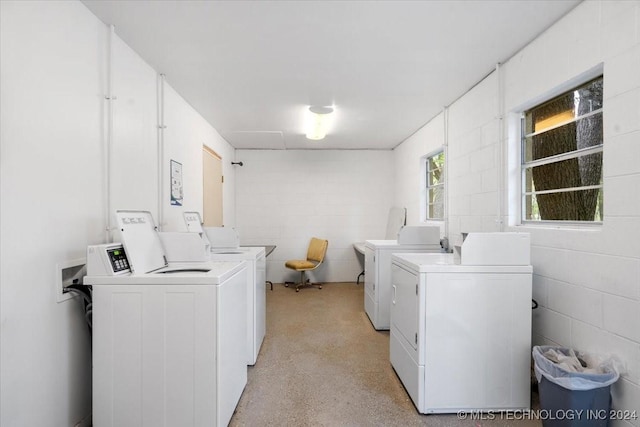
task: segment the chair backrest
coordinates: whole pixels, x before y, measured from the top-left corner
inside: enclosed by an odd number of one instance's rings
[[[307,261],[314,261],[320,263],[322,263],[326,254],[327,249],[328,245],[328,241],[326,240],[320,239],[313,237],[310,242],[308,249],[307,256]]]
[[[402,207],[392,207],[389,212],[388,220],[387,225],[385,237],[386,240],[395,240],[398,238],[398,234],[401,228],[406,225],[406,208]]]

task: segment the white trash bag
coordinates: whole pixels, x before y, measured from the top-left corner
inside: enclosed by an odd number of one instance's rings
[[[543,377],[549,381],[569,390],[589,390],[609,386],[617,381],[622,370],[620,361],[615,357],[576,352],[572,349],[550,346],[534,346],[532,353],[535,364],[535,374],[539,383]]]

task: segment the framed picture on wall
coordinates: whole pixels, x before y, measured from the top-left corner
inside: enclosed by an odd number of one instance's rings
[[[182,168],[182,164],[173,160],[170,160],[170,193],[171,195],[170,202],[172,206],[182,206],[183,200],[183,187]]]

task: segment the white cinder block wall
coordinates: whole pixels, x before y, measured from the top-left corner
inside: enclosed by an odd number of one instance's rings
[[[504,105],[507,114],[515,114],[537,97],[551,92],[588,70],[602,67],[604,75],[604,221],[602,227],[576,229],[540,227],[515,227],[509,228],[532,232],[532,260],[534,267],[534,296],[542,305],[534,314],[534,343],[552,343],[600,353],[616,353],[626,364],[627,372],[613,389],[614,405],[617,409],[635,410],[640,417],[640,1],[589,1],[583,3],[504,65]],[[511,149],[517,146],[512,115],[505,144]],[[516,211],[514,194],[517,189],[512,184],[509,196],[514,202],[509,207],[510,214]],[[640,419],[617,422],[613,425],[640,426]],[[508,183],[513,184],[515,180],[511,176]]]
[[[167,85],[165,89],[166,124],[164,153],[158,154],[156,146],[156,72],[116,37],[114,44],[115,66],[114,171],[111,182],[114,207],[146,209],[163,216],[166,229],[181,229],[180,213],[168,205],[167,182],[158,182],[158,157],[164,170],[170,158],[182,162],[185,174],[185,209],[200,210],[202,201],[198,157],[203,143],[224,156],[224,224],[237,226],[244,244],[277,244],[278,248],[268,261],[269,280],[278,281],[295,277],[283,268],[284,260],[302,256],[312,235],[330,240],[327,264],[315,277],[324,281],[354,281],[362,266],[351,245],[355,241],[383,237],[389,207],[394,204],[408,207],[408,223],[420,223],[420,160],[448,140],[449,238],[455,242],[461,231],[519,230],[532,232],[535,297],[541,305],[534,313],[534,343],[552,343],[595,352],[617,354],[626,365],[626,373],[613,389],[615,408],[640,411],[640,94],[640,1],[602,1],[584,2],[428,124],[393,151],[238,151],[234,159],[246,162],[243,168],[229,166],[235,151]],[[105,241],[104,160],[108,29],[79,2],[0,2],[1,84],[1,189],[0,374],[0,425],[73,425],[90,413],[90,342],[77,300],[56,304],[55,264],[84,256],[86,245]],[[517,116],[520,110],[585,72],[601,66],[605,76],[604,142],[605,220],[601,227],[579,228],[524,227],[517,225],[517,146]],[[640,427],[638,419],[613,424]]]
[[[461,233],[475,231],[500,231],[500,212],[498,202],[498,178],[500,170],[498,166],[499,145],[497,87],[496,73],[493,73],[477,85],[463,97],[449,107],[448,133],[448,167],[449,189],[448,193],[449,207],[449,237],[451,244],[461,245]]]
[[[423,176],[426,172],[423,165],[423,157],[432,155],[442,150],[445,142],[444,127],[444,114],[439,114],[401,144],[394,149],[394,174],[396,183],[402,183],[402,185],[396,184],[394,199],[394,205],[407,208],[407,225],[418,225],[423,222],[425,210],[420,207],[424,201],[425,193],[422,188],[424,180]],[[444,221],[433,221],[424,223],[431,226],[437,225],[441,227],[441,233],[444,237]]]
[[[391,151],[285,150],[236,150],[236,159],[245,165],[236,169],[236,223],[242,244],[273,244],[278,247],[267,259],[267,279],[276,282],[299,279],[299,274],[285,268],[284,264],[287,259],[304,259],[311,236],[329,240],[326,265],[311,273],[311,279],[328,282],[353,281],[362,270],[362,263],[352,246],[353,242],[384,238],[388,214],[393,198],[393,160]]]
[[[57,303],[56,264],[85,257],[87,245],[106,242],[106,179],[105,168],[107,69],[109,29],[80,2],[2,1],[0,5],[0,38],[2,57],[0,61],[0,140],[1,176],[0,239],[0,426],[74,426],[82,420],[88,421],[91,413],[91,343],[80,300],[73,299]],[[157,139],[157,73],[117,37],[114,41],[114,128],[112,173],[110,181],[113,208],[150,210],[158,220],[158,209],[162,210],[166,229],[185,227],[180,213],[168,203],[168,169],[158,177],[158,157],[162,156],[164,169],[171,158],[183,162],[185,196],[184,209],[199,210],[202,205],[201,153],[204,143],[223,156],[225,178],[224,219],[234,224],[233,150],[169,85],[165,85],[165,152],[159,155]],[[159,190],[165,194],[159,201]]]
[[[532,237],[532,263],[534,267],[534,297],[541,305],[533,314],[533,344],[553,344],[604,354],[615,353],[626,365],[626,372],[613,388],[615,409],[634,411],[640,416],[640,1],[585,1],[448,108],[448,125],[441,139],[436,131],[426,138],[427,129],[440,126],[441,117],[434,118],[425,127],[394,150],[395,165],[410,165],[433,150],[439,139],[448,140],[448,159],[449,240],[459,243],[461,231],[528,231]],[[604,222],[602,226],[578,227],[520,226],[518,219],[519,114],[523,109],[563,88],[567,90],[582,74],[603,69],[605,90],[604,117]],[[409,218],[415,219],[419,208],[415,204],[419,190],[412,191],[421,178],[419,169],[396,171],[396,203],[409,202]],[[613,426],[640,426],[640,419],[614,420]]]

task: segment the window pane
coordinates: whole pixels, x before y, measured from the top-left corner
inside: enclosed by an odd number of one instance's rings
[[[441,183],[443,178],[441,169],[437,169],[432,171],[431,171],[428,176],[428,185],[431,186],[436,185]]]
[[[444,152],[441,152],[436,155],[429,158],[428,166],[429,170],[440,169],[443,167],[444,163]]]
[[[602,76],[561,95],[524,113],[523,120],[522,161],[523,220],[602,221],[603,215],[602,165],[603,129],[603,78]],[[564,154],[579,155],[575,158],[555,161],[548,164],[532,167],[530,163]],[[584,154],[579,151],[592,148],[589,154]],[[581,189],[581,187],[599,186],[600,188]],[[564,189],[576,189],[569,191],[557,191]],[[538,134],[527,137],[531,133]]]
[[[535,195],[526,195],[525,198],[525,214],[524,216],[525,220],[541,220],[540,216],[537,201]]]
[[[434,219],[440,219],[444,218],[444,205],[442,204],[430,204],[429,207],[429,218]]]
[[[579,190],[570,192],[530,195],[525,196],[525,220],[555,220],[578,221],[602,221],[601,200],[602,202],[602,189],[591,189],[589,190]]]
[[[444,197],[444,188],[441,186],[437,187],[429,188],[428,193],[428,203],[431,204],[437,203],[442,204],[444,200],[443,195]]]
[[[426,208],[426,219],[444,219],[444,189],[445,185],[444,164],[445,159],[444,150],[430,157],[426,158],[426,198],[425,202]]]
[[[602,108],[603,90],[603,80],[600,76],[599,78],[549,101],[528,111],[525,117],[525,134],[540,131],[553,126],[557,124]]]
[[[602,153],[600,152],[575,158],[526,169],[525,172],[525,191],[541,191],[577,187],[596,185],[601,184],[602,170]]]
[[[586,117],[547,132],[525,138],[524,155],[524,161],[528,162],[589,147],[597,146],[602,144],[602,131],[603,121],[602,114],[594,114],[596,115]]]

